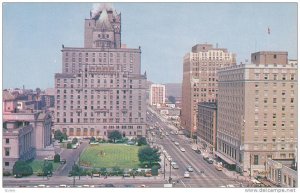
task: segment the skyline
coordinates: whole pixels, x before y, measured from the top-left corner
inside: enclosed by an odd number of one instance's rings
[[[142,55],[142,72],[147,71],[148,80],[158,83],[182,83],[182,76],[183,56],[190,51],[192,46],[199,43],[210,43],[221,48],[226,48],[237,55],[237,63],[244,62],[246,58],[250,63],[250,56],[253,52],[266,50],[279,51],[287,51],[290,59],[297,59],[297,36],[297,3],[292,3],[113,3],[113,8],[122,13],[122,44],[126,44],[130,48],[137,48],[141,45]],[[84,19],[89,17],[90,12],[94,3],[3,3],[3,88],[21,88],[24,83],[26,88],[43,88],[54,87],[54,73],[61,72],[61,52],[62,44],[68,47],[83,47]],[[167,74],[162,77],[162,73]],[[210,14],[214,12],[219,14]],[[270,28],[270,34],[267,33]]]

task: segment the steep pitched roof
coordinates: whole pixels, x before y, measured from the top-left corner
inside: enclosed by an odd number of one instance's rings
[[[97,27],[104,31],[113,31],[113,28],[109,20],[108,15],[106,9],[103,9],[101,14],[97,22]]]

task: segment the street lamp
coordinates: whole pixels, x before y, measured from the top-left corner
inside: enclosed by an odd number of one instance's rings
[[[75,167],[75,160],[74,162],[72,171],[73,179],[73,187],[75,187],[75,171],[74,173]]]
[[[170,163],[169,162],[170,167],[169,178],[169,182],[170,184],[172,179],[171,176],[171,164],[172,160],[171,157],[169,161]]]

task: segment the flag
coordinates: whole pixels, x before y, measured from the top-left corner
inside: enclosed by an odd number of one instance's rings
[[[268,33],[270,36],[270,28],[268,26]]]

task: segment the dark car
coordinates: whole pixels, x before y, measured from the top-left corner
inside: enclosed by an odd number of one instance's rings
[[[116,187],[112,184],[105,184],[104,187]]]
[[[195,153],[201,154],[201,150],[198,149],[194,151],[197,152]]]

